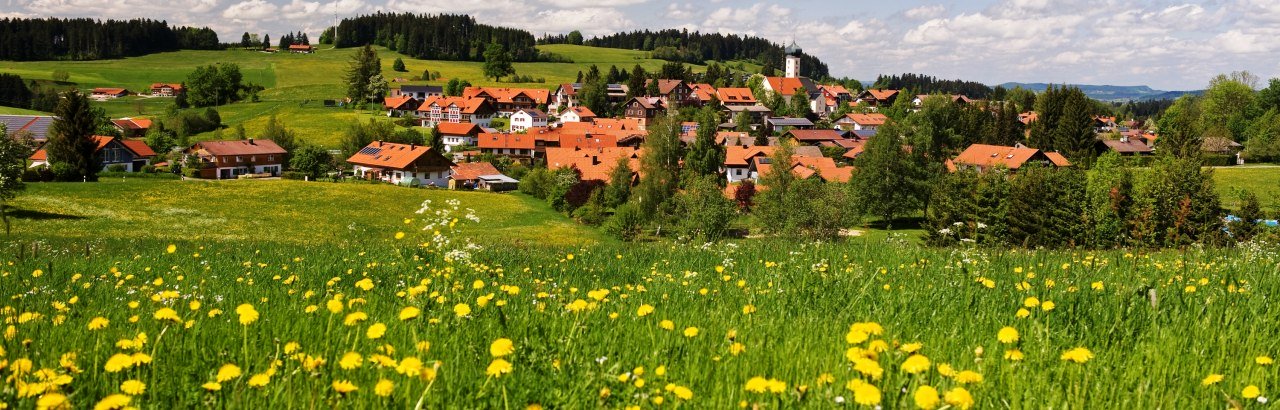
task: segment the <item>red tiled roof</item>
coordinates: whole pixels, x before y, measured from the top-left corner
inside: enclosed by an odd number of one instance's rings
[[[478,125],[469,123],[452,123],[444,122],[436,125],[440,133],[444,135],[463,135],[472,136],[480,134],[483,130]]]
[[[569,111],[572,111],[577,114],[579,118],[593,118],[597,115],[588,108],[589,107],[583,106],[575,106],[569,109]]]
[[[736,103],[740,104],[749,103],[753,104],[757,102],[750,88],[721,88],[716,90],[718,98],[722,103]]]
[[[582,180],[592,180],[609,181],[611,172],[617,165],[619,158],[627,158],[631,170],[638,171],[641,151],[630,147],[582,149],[563,148],[550,148],[546,149],[547,167],[552,170],[565,167],[575,167],[580,171]]]
[[[488,162],[475,162],[473,163],[464,163],[458,164],[452,167],[453,172],[452,179],[457,180],[473,180],[477,179],[481,176],[492,175],[498,175],[502,173],[492,164]]]
[[[122,119],[114,119],[110,121],[118,127],[125,130],[146,130],[150,128],[153,122],[149,119],[120,118]]]
[[[139,157],[153,157],[157,155],[152,148],[147,145],[143,140],[120,140],[120,143]]]
[[[1001,146],[981,144],[973,144],[955,158],[953,162],[957,165],[969,165],[987,169],[997,166],[1002,166],[1009,169],[1017,169],[1037,156],[1042,156],[1057,166],[1071,166],[1059,153],[1043,153],[1039,150],[1034,148]]]
[[[248,139],[246,140],[222,141],[203,141],[195,143],[193,147],[199,147],[199,149],[216,156],[239,155],[272,155],[277,154],[281,155],[286,154],[285,150],[271,140]]]
[[[384,100],[384,108],[389,109],[403,109],[402,107],[407,103],[415,100],[412,96],[399,96],[397,97],[386,97]]]
[[[561,148],[577,148],[586,149],[609,148],[618,147],[618,137],[610,134],[587,134],[583,135],[561,135],[559,141]]]
[[[181,83],[154,83],[149,87],[153,90],[165,87],[170,87],[176,91],[180,91],[184,89]]]
[[[817,130],[791,130],[786,133],[798,141],[808,142],[827,141],[837,140],[842,138],[838,131],[827,129],[821,129]]]
[[[434,154],[450,166],[455,165],[450,161],[437,153],[429,146],[423,146],[375,141],[366,146],[345,161],[357,165],[387,169],[407,169],[426,155]]]
[[[292,44],[287,48],[290,50],[311,50],[314,48],[313,47],[309,45],[296,44]]]
[[[136,154],[141,157],[151,157],[156,155],[153,150],[141,141],[135,140],[121,140],[122,145]],[[91,137],[94,141],[96,145],[95,152],[101,150],[117,138],[109,136],[98,136],[96,135]],[[33,161],[43,161],[47,160],[47,152],[42,147],[28,158]]]
[[[862,95],[868,95],[873,98],[880,101],[886,101],[895,97],[899,92],[899,90],[869,89],[871,90],[865,90]]]
[[[888,119],[886,115],[878,113],[861,114],[855,113],[846,114],[846,117],[855,123],[865,126],[879,126],[884,124]]]
[[[127,89],[121,88],[94,88],[91,93],[98,94],[108,94],[113,95],[118,94],[127,93]]]
[[[481,133],[477,139],[479,148],[484,149],[526,149],[531,150],[535,148],[536,142],[536,137],[532,135],[524,134],[492,133]]]
[[[771,89],[785,96],[794,95],[797,90],[805,87],[799,78],[783,77],[765,77],[766,81],[768,82]],[[805,90],[808,92],[816,92],[819,90]]]
[[[486,87],[466,87],[462,94],[462,98],[485,98],[486,95],[494,101],[501,103],[509,103],[513,102],[515,98],[523,94],[524,96],[533,100],[535,104],[547,104],[550,92],[544,89],[508,88]]]
[[[437,105],[443,109],[448,106],[455,105],[459,107],[461,113],[466,114],[475,114],[478,110],[486,105],[487,101],[482,98],[443,97],[437,96],[433,96],[426,99],[419,107],[416,111],[425,112],[430,111],[430,106]]]

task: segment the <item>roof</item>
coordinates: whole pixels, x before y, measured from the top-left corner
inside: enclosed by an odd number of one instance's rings
[[[592,180],[609,181],[611,172],[617,165],[620,158],[626,158],[630,169],[634,172],[640,169],[639,164],[640,150],[628,147],[586,149],[562,148],[546,148],[547,167],[552,170],[565,167],[573,167],[579,170],[582,180]]]
[[[1148,146],[1139,139],[1135,138],[1124,138],[1126,139],[1112,140],[1101,140],[1100,143],[1105,145],[1107,148],[1120,153],[1149,153],[1154,152],[1152,148]]]
[[[568,110],[574,112],[580,118],[593,118],[597,115],[588,108],[589,107],[579,105],[572,107]]]
[[[546,113],[538,109],[527,108],[525,109],[521,109],[516,112],[523,112],[534,118],[542,118],[544,119],[548,117]]]
[[[1038,120],[1038,113],[1031,111],[1027,111],[1029,112],[1020,113],[1018,117],[1019,117],[1019,121],[1025,124],[1028,124],[1037,120]]]
[[[157,154],[141,140],[119,140],[122,146],[132,152],[138,157],[153,157]],[[96,135],[91,137],[96,144],[95,152],[101,150],[112,142],[117,138],[109,136],[100,136]],[[33,161],[47,161],[47,152],[43,149],[39,149],[28,158]]]
[[[662,95],[666,95],[671,93],[677,88],[685,84],[682,80],[662,79],[657,80],[659,93]],[[646,86],[652,82],[656,80],[646,80]]]
[[[514,99],[522,95],[527,98],[533,100],[535,104],[547,104],[549,97],[549,91],[545,89],[482,87],[466,87],[462,94],[462,98],[487,98],[500,103],[513,103]]]
[[[311,50],[313,47],[309,45],[301,44],[293,44],[289,45],[288,49],[293,50]]]
[[[846,118],[857,124],[865,126],[879,126],[884,124],[888,118],[886,115],[878,113],[861,114],[855,113],[846,114]]]
[[[219,141],[203,141],[195,143],[196,146],[212,155],[218,156],[241,155],[261,155],[286,154],[287,152],[272,140],[263,140],[247,139],[245,140]]]
[[[869,97],[879,101],[886,101],[895,98],[899,92],[899,90],[873,89],[868,89],[859,94],[858,98],[864,98]]]
[[[416,111],[430,111],[430,107],[434,105],[441,107],[458,106],[461,112],[465,114],[474,114],[487,105],[487,101],[481,98],[446,97],[432,96],[426,99],[419,107]]]
[[[0,115],[0,123],[5,124],[6,132],[10,137],[20,131],[28,131],[34,140],[47,140],[48,129],[56,118],[52,116],[12,115]]]
[[[712,85],[703,83],[690,84],[694,94],[700,101],[705,102],[710,101],[712,97],[718,95],[717,90]]]
[[[728,106],[724,109],[734,114],[741,112],[756,113],[769,114],[773,112],[767,107],[760,105],[741,105],[737,106]]]
[[[805,179],[816,176],[827,182],[847,182],[851,179],[853,167],[839,167],[832,158],[820,157],[812,157],[793,155],[791,159],[791,172],[801,179]],[[769,172],[773,166],[771,157],[754,157],[751,162],[760,176]]]
[[[403,108],[406,104],[416,100],[410,96],[405,96],[401,96],[393,97],[386,97],[384,100],[384,108],[389,109],[409,109],[407,108]]]
[[[400,88],[401,93],[418,93],[439,94],[443,93],[443,86],[419,85],[402,85]]]
[[[844,94],[851,94],[846,88],[841,85],[819,85],[820,89],[821,89],[825,92],[838,96]]]
[[[1070,166],[1069,162],[1058,153],[1046,153],[1034,148],[1001,146],[981,144],[973,144],[955,158],[953,162],[957,164],[977,166],[984,169],[1000,166],[1010,169],[1018,169],[1028,161],[1038,158],[1047,160],[1056,166]]]
[[[778,117],[771,117],[765,120],[775,126],[813,126],[814,124],[806,118]]]
[[[437,124],[437,128],[442,135],[477,135],[482,132],[480,127],[478,125],[469,123],[453,123],[443,122]]]
[[[501,175],[501,173],[491,162],[475,162],[471,163],[464,163],[458,164],[452,167],[453,172],[452,179],[457,180],[473,180],[478,179],[482,176],[495,175]]]
[[[655,97],[635,97],[631,100],[637,103],[646,109],[662,109],[662,102],[659,98]]]
[[[594,134],[568,135],[560,135],[559,143],[561,148],[576,148],[589,149],[618,147],[618,136],[609,134]]]
[[[477,139],[478,147],[482,149],[526,149],[531,150],[535,148],[537,138],[533,135],[523,134],[493,133],[485,133],[479,135]]]
[[[789,96],[794,95],[797,90],[801,88],[805,89],[807,94],[811,95],[820,93],[819,87],[809,79],[802,77],[798,78],[784,77],[766,77],[765,80],[768,84],[769,88],[779,93],[784,96]]]
[[[149,87],[152,89],[167,87],[169,87],[175,90],[182,90],[184,87],[179,83],[154,83]]]
[[[106,94],[118,94],[127,93],[127,89],[121,88],[94,88],[91,93],[99,94],[97,93]]]
[[[829,129],[819,129],[817,130],[790,130],[784,135],[790,135],[798,141],[806,142],[831,141],[842,139],[841,134],[837,131]]]
[[[755,104],[757,101],[750,88],[721,88],[716,90],[717,98],[723,103],[731,103],[744,104],[746,103]]]
[[[426,155],[433,154],[451,167],[455,164],[437,153],[431,147],[411,144],[404,144],[375,141],[363,148],[346,160],[346,162],[359,165],[388,169],[407,169]]]
[[[756,146],[744,147],[736,145],[726,146],[724,166],[736,166],[743,167],[748,166],[752,158],[760,156],[771,156],[777,148],[773,146]]]

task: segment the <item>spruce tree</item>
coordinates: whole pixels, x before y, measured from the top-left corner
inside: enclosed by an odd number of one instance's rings
[[[51,124],[49,140],[46,145],[47,159],[57,178],[62,181],[79,181],[83,180],[96,181],[98,173],[101,169],[101,159],[96,151],[98,147],[92,135],[103,122],[102,113],[92,108],[87,97],[75,89],[64,93],[53,114],[57,119]]]
[[[610,172],[610,180],[608,185],[604,190],[604,206],[610,208],[616,208],[627,202],[630,195],[632,186],[633,171],[630,166],[630,159],[626,157],[620,157]]]
[[[381,62],[372,46],[366,45],[354,54],[350,62],[345,78],[347,89],[347,97],[358,104],[369,100],[372,79],[381,73]]]
[[[724,146],[716,143],[715,138],[718,121],[717,111],[709,106],[700,109],[697,115],[698,126],[695,141],[690,147],[685,159],[685,170],[692,175],[717,175],[725,159]]]

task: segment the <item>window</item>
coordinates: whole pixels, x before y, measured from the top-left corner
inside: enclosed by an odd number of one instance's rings
[[[268,157],[268,161],[274,161],[274,155],[269,155]]]
[[[244,158],[240,156],[236,156],[236,161],[237,163],[244,162],[243,159]]]

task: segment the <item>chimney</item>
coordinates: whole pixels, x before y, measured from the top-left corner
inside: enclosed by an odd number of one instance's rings
[[[377,142],[379,147],[382,147],[383,146],[383,142],[380,140],[378,141]]]
[[[1127,135],[1123,135],[1122,133],[1120,140],[1123,143],[1127,143],[1129,142],[1129,138]]]
[[[410,145],[410,149],[412,152],[415,148],[416,150],[416,143],[411,143]]]
[[[255,145],[255,142],[253,138],[249,138],[248,140],[248,144],[251,145]]]

